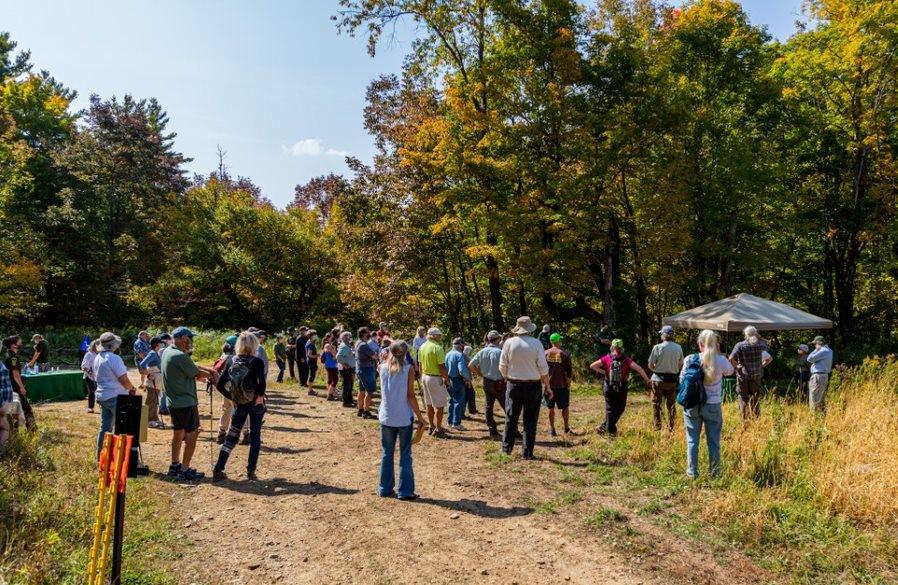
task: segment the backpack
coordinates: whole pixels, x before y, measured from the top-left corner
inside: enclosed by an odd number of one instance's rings
[[[623,372],[623,364],[625,358],[622,353],[619,357],[612,357],[606,382],[607,387],[610,391],[617,392],[621,391],[624,387]]]
[[[685,409],[691,409],[705,403],[707,399],[704,383],[704,372],[702,369],[701,359],[699,355],[695,353],[696,359],[691,360],[685,370],[682,380],[679,385],[676,400]]]
[[[251,375],[250,365],[253,359],[247,359],[235,358],[231,362],[228,374],[228,389],[234,404],[241,405],[247,404],[255,400],[255,389],[250,387],[249,383]]]

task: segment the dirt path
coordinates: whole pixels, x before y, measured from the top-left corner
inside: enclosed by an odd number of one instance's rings
[[[535,461],[495,462],[496,444],[490,441],[481,415],[465,423],[469,430],[444,440],[426,438],[413,450],[418,502],[377,498],[380,447],[378,423],[357,418],[353,409],[300,393],[295,384],[271,385],[256,484],[244,481],[247,447],[237,446],[228,465],[230,480],[214,485],[207,481],[195,486],[181,486],[156,477],[160,496],[171,498],[174,508],[186,511],[174,524],[191,546],[184,562],[179,562],[178,580],[184,584],[279,583],[549,583],[616,584],[760,582],[764,576],[745,559],[701,550],[634,516],[623,536],[616,527],[590,527],[582,519],[601,504],[612,508],[618,503],[594,489],[587,489],[558,509],[546,511],[545,503],[555,501],[566,488],[559,481],[559,474],[585,465],[565,458],[566,445],[549,438],[542,423]],[[168,465],[170,432],[151,429],[143,453],[152,471],[164,473]],[[192,465],[210,474],[209,404],[207,394],[200,393],[204,433]],[[597,399],[574,400],[574,420],[582,422],[598,409]],[[217,420],[220,404],[216,393],[213,408]]]

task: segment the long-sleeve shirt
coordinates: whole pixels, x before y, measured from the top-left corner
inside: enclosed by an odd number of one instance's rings
[[[449,378],[456,378],[461,377],[468,381],[471,381],[471,374],[466,361],[464,354],[456,349],[453,349],[445,355],[445,364]]]
[[[509,339],[505,342],[501,351],[499,369],[504,379],[521,381],[537,381],[548,374],[549,370],[544,350],[540,341],[529,335],[519,335]]]
[[[471,367],[477,367],[483,377],[494,381],[502,379],[502,375],[499,370],[499,364],[502,351],[500,347],[494,344],[490,344],[478,351],[473,357],[468,365]]]
[[[161,368],[161,359],[159,355],[156,351],[151,350],[139,364],[141,368],[148,369],[151,367]]]
[[[828,374],[831,372],[833,359],[833,352],[828,346],[824,345],[811,352],[807,357],[807,360],[810,364],[810,374]]]
[[[350,345],[346,343],[341,343],[338,349],[337,355],[336,357],[337,363],[345,369],[355,369],[356,365],[356,361],[355,356]]]

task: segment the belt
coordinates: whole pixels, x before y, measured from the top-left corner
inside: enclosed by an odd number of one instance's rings
[[[811,372],[812,375],[825,375],[829,376],[830,374],[830,372]]]

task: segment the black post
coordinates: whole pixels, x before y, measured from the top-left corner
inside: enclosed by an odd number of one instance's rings
[[[123,533],[125,514],[125,492],[117,492],[116,497],[116,511],[114,521],[111,579],[110,585],[120,585],[121,581],[122,555]]]

